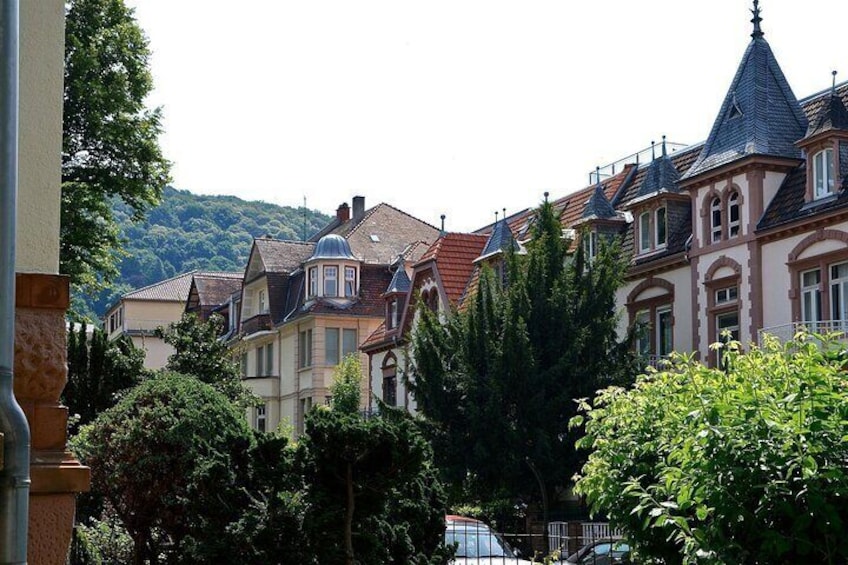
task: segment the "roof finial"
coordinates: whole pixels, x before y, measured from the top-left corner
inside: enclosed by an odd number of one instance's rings
[[[598,166],[596,166],[596,182],[599,186],[601,184],[600,171],[600,167]]]
[[[497,223],[498,219],[499,212],[497,210],[494,212],[495,218],[495,223]]]
[[[832,74],[832,92],[831,90],[832,95],[835,95],[836,91],[836,81],[837,71],[833,69]]]
[[[549,192],[547,191],[544,192],[544,198],[546,204],[548,202]]]
[[[505,220],[507,216],[506,213],[506,209],[505,206],[502,210],[503,212],[503,216],[501,217]]]
[[[656,159],[655,158],[655,141],[652,140],[651,142],[652,160]]]
[[[445,214],[441,214],[440,219],[441,217],[441,234],[439,235],[445,235],[445,220],[446,216]]]
[[[759,0],[753,0],[754,9],[752,11],[753,17],[751,21],[754,25],[754,28],[751,37],[754,39],[762,38],[764,34],[761,29],[760,25],[762,18],[760,17]]]
[[[666,135],[662,135],[662,156],[665,157],[667,156],[666,141]]]

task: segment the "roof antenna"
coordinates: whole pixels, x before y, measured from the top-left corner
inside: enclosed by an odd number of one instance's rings
[[[753,0],[754,9],[752,11],[753,17],[751,21],[754,25],[754,28],[751,37],[754,39],[762,38],[765,35],[761,29],[760,25],[762,18],[760,17],[759,0]]]
[[[667,156],[666,143],[666,135],[662,135],[662,156],[665,157]]]
[[[445,220],[446,216],[447,215],[443,214],[440,216],[441,220],[441,231],[440,236],[444,236],[445,234]]]
[[[656,157],[655,156],[655,143],[652,139],[651,143],[652,159],[653,161]]]

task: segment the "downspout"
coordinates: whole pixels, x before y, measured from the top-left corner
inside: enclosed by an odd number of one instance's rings
[[[5,0],[0,3],[0,431],[3,435],[3,462],[0,466],[0,564],[26,564],[29,490],[30,433],[26,418],[14,396],[13,384],[15,313],[15,259],[16,207],[18,163],[19,0]]]

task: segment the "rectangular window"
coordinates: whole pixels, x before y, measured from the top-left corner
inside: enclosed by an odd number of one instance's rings
[[[642,253],[649,251],[651,247],[650,217],[649,212],[645,212],[639,216],[639,248]]]
[[[315,297],[318,292],[318,267],[310,267],[308,271],[309,287],[309,297]]]
[[[356,353],[358,348],[357,337],[357,333],[356,329],[344,329],[342,333],[342,357],[352,353]]]
[[[715,304],[718,305],[730,302],[736,301],[738,298],[738,289],[737,285],[732,287],[723,288],[715,291]]]
[[[324,297],[334,297],[338,296],[338,279],[337,281],[338,269],[336,266],[324,266]]]
[[[656,212],[656,247],[664,247],[667,242],[667,232],[666,211],[666,207],[659,207]]]
[[[673,348],[672,312],[670,307],[657,310],[657,341],[658,347],[657,354],[661,356],[667,356],[672,352]]]
[[[298,359],[299,368],[303,368],[312,366],[312,329],[299,332],[299,361]]]
[[[353,267],[345,267],[345,297],[354,297],[356,294],[356,269]]]
[[[833,321],[833,331],[844,331],[848,317],[848,263],[841,263],[830,266],[830,291],[831,317]]]
[[[739,313],[735,309],[734,311],[722,313],[716,315],[716,329],[717,333],[716,338],[717,341],[726,342],[727,340],[723,335],[725,331],[730,332],[730,340],[738,341],[740,336],[739,329]]]
[[[264,352],[264,348],[265,347],[261,346],[256,349],[256,371],[255,376],[264,376],[265,374],[264,364],[265,356]]]
[[[389,406],[397,406],[397,379],[396,374],[390,374],[383,377],[383,402]]]
[[[801,310],[802,321],[808,324],[808,329],[815,332],[819,331],[818,324],[822,319],[821,312],[821,291],[820,287],[821,279],[821,273],[819,269],[801,272]]]
[[[267,405],[263,404],[256,407],[255,429],[261,432],[266,432],[266,406]]]
[[[711,228],[711,236],[712,242],[717,242],[721,240],[722,234],[722,218],[721,203],[720,199],[717,197],[712,200],[710,208]]]
[[[265,371],[265,375],[269,376],[273,374],[273,370],[274,348],[273,343],[270,343],[265,346],[265,366],[264,364]]]
[[[650,335],[650,313],[648,310],[644,310],[637,313],[635,321],[637,325],[637,331],[636,350],[639,355],[643,357],[647,357],[651,354]]]
[[[260,290],[258,294],[258,311],[257,309],[258,314],[262,314],[267,313],[267,307],[265,290]]]
[[[325,328],[325,365],[336,365],[340,363],[339,352],[339,341],[340,337],[338,328]]]
[[[740,217],[739,196],[739,192],[733,192],[728,200],[729,221],[728,223],[729,237],[732,238],[739,236],[740,224]]]
[[[398,299],[391,299],[387,305],[388,309],[388,329],[393,329],[397,327],[398,323]]]
[[[813,164],[814,198],[820,198],[828,195],[834,192],[834,174],[833,149],[824,149],[813,156]]]

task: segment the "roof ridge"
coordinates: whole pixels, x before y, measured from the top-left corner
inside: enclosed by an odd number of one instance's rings
[[[125,298],[137,293],[171,282],[190,275],[194,275],[199,270],[195,269],[190,271],[150,284],[133,290],[126,293],[120,297]]]
[[[375,213],[378,208],[385,207],[389,208],[412,219],[436,230],[440,229],[420,219],[405,211],[385,202],[380,202],[365,212],[359,222],[349,231],[345,237],[345,240],[352,235],[364,224],[365,220]]]
[[[798,100],[799,104],[803,106],[804,105],[810,103],[819,98],[829,94],[834,90],[838,91],[844,87],[848,86],[848,79],[842,82],[835,85],[814,93],[807,96]]]

